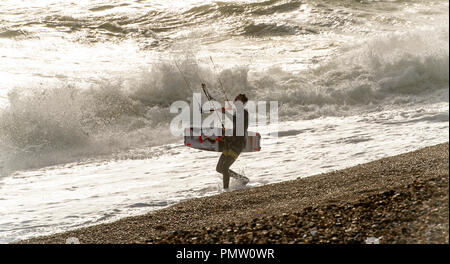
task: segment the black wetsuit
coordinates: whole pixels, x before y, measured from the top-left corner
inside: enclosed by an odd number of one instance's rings
[[[224,189],[228,188],[230,173],[236,173],[228,169],[231,168],[230,167],[241,153],[245,146],[245,135],[247,134],[248,124],[248,112],[244,109],[243,113],[244,121],[244,136],[241,135],[237,136],[237,117],[235,113],[233,116],[233,136],[224,136],[223,146],[223,150],[217,165],[216,169],[219,173],[223,174],[224,180]]]

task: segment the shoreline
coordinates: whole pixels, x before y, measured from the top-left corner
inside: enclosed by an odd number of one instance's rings
[[[345,169],[294,180],[224,193],[212,196],[193,199],[142,215],[123,218],[114,222],[96,225],[41,237],[36,237],[11,243],[64,243],[68,237],[77,237],[81,243],[274,243],[364,243],[368,237],[377,237],[381,243],[449,243],[448,183],[449,151],[448,142],[415,151],[385,158]]]

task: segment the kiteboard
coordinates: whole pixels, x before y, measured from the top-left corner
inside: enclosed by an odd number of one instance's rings
[[[191,128],[185,128],[184,145],[189,147],[201,150],[220,152],[224,151],[224,136],[219,136],[220,128]],[[256,152],[261,150],[261,135],[256,132],[248,131],[244,138],[245,142],[245,146],[242,152]],[[233,132],[227,131],[231,134]],[[225,133],[226,136],[229,133]]]
[[[223,136],[219,136],[219,132],[221,132],[221,128],[186,128],[185,133],[184,140],[184,144],[189,147],[202,150],[221,152],[223,151],[225,145]],[[260,141],[261,143],[261,135],[256,132],[248,131],[244,138],[245,142],[245,146],[242,152],[255,152],[261,150]],[[239,181],[242,185],[246,185],[249,181],[248,178],[233,171],[229,170],[230,177],[235,179]],[[232,130],[228,130],[228,134],[232,134]]]

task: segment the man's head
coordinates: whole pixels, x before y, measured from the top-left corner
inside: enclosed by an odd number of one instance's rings
[[[244,94],[240,94],[236,96],[234,100],[235,101],[241,101],[244,106],[247,103],[248,99],[246,95]]]

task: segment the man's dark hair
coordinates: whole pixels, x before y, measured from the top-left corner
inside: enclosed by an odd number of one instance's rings
[[[239,94],[239,96],[240,96],[242,101],[244,104],[248,102],[248,99],[246,95],[244,94]]]

